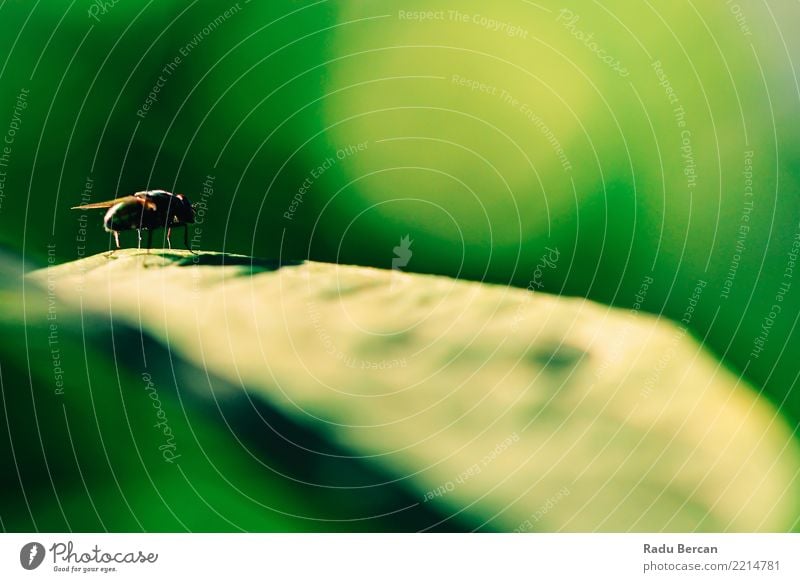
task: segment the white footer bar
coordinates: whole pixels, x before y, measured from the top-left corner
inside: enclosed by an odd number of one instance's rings
[[[4,534],[0,536],[0,580],[184,580],[191,575],[235,581],[256,580],[322,580],[326,581],[489,580],[679,580],[800,581],[800,534]]]

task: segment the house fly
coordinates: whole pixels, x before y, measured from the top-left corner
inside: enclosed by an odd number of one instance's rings
[[[188,251],[193,252],[189,245],[188,232],[188,225],[193,224],[195,219],[193,206],[185,195],[172,193],[162,190],[149,190],[134,193],[135,194],[111,200],[71,207],[75,210],[107,209],[103,221],[105,231],[113,233],[116,245],[120,249],[119,232],[129,230],[137,230],[139,238],[139,246],[141,246],[141,231],[148,231],[147,250],[151,249],[153,229],[167,228],[166,241],[171,250],[170,234],[173,228],[184,226],[184,242]]]

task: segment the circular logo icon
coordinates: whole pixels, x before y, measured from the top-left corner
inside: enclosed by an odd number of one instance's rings
[[[23,546],[20,552],[20,562],[23,568],[27,570],[32,570],[41,565],[45,557],[45,549],[43,545],[37,542],[30,542]]]

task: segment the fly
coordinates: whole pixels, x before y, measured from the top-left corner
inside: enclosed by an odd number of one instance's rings
[[[129,230],[137,230],[140,249],[141,245],[141,230],[148,231],[147,250],[151,249],[153,230],[167,228],[166,240],[169,248],[172,249],[170,239],[172,228],[184,226],[184,242],[188,251],[195,253],[189,246],[188,225],[194,223],[194,208],[184,194],[174,194],[161,190],[148,190],[111,200],[71,207],[76,210],[107,209],[103,222],[104,230],[113,233],[117,249],[120,248],[119,232]]]

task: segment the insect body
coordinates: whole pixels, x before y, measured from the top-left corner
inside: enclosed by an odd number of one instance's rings
[[[139,241],[141,245],[141,230],[148,231],[147,249],[151,247],[153,230],[160,228],[167,228],[167,244],[171,248],[170,234],[173,227],[184,226],[184,242],[187,249],[191,251],[188,240],[188,224],[194,223],[194,213],[193,206],[183,194],[174,194],[161,190],[140,191],[132,195],[107,201],[72,207],[77,210],[96,209],[107,209],[103,223],[106,231],[113,233],[117,248],[120,248],[119,232],[127,230],[138,230]]]

